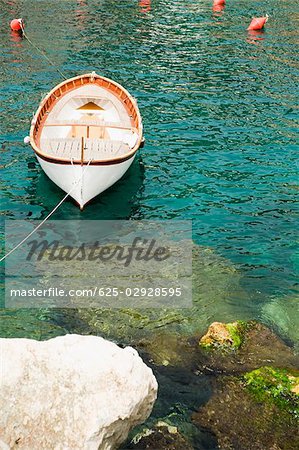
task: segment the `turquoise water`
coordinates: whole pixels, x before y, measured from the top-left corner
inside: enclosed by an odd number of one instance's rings
[[[146,145],[125,177],[108,191],[96,199],[82,212],[68,200],[55,215],[55,219],[193,219],[193,240],[216,255],[217,266],[233,267],[238,278],[236,291],[217,273],[211,286],[200,285],[208,312],[203,328],[213,319],[254,318],[262,320],[293,341],[298,337],[296,254],[297,227],[296,208],[298,167],[297,162],[298,60],[296,8],[293,3],[278,0],[229,2],[222,14],[212,13],[210,1],[201,2],[153,0],[149,11],[136,0],[112,1],[85,0],[77,1],[1,1],[1,72],[1,179],[3,216],[12,219],[43,219],[64,195],[48,180],[39,167],[29,146],[23,145],[23,137],[28,135],[30,120],[42,96],[61,80],[60,76],[26,41],[13,36],[7,25],[12,17],[25,17],[27,35],[45,51],[67,77],[94,70],[123,84],[138,100],[145,127]],[[10,312],[9,317],[10,330],[6,328],[4,335],[36,335],[36,321],[18,320],[16,326]],[[271,15],[264,33],[250,35],[246,30],[252,15]],[[216,311],[213,299],[229,288],[232,296]],[[74,329],[64,320],[62,328],[69,331]],[[43,338],[52,334],[46,329],[40,334]]]
[[[241,1],[236,5],[228,5],[222,14],[213,14],[209,2],[154,1],[148,14],[136,1],[28,1],[2,1],[1,22],[7,24],[12,17],[21,16],[26,19],[26,30],[31,39],[40,46],[67,76],[93,70],[118,81],[128,88],[138,99],[145,126],[146,146],[125,178],[96,200],[82,213],[69,201],[61,207],[54,218],[111,219],[193,219],[194,239],[198,244],[211,247],[237,265],[243,276],[242,282],[252,298],[252,307],[255,311],[266,298],[292,294],[296,286],[295,267],[296,218],[295,208],[297,173],[296,156],[296,77],[298,73],[298,54],[296,50],[296,20],[293,7],[279,1],[257,2]],[[10,218],[43,218],[62,197],[62,193],[48,180],[36,164],[31,149],[22,143],[23,137],[28,134],[30,119],[44,93],[60,81],[60,75],[25,41],[13,36],[7,26],[2,26],[0,31],[1,45],[1,123],[2,207],[4,216]],[[246,29],[250,16],[266,12],[271,16],[265,32],[256,36],[249,35]]]

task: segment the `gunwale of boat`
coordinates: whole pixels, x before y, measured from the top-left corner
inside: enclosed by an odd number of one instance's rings
[[[118,164],[132,158],[142,143],[143,137],[142,121],[136,101],[125,88],[118,83],[108,78],[104,77],[93,72],[74,77],[64,81],[56,86],[44,97],[37,110],[31,123],[30,134],[30,142],[36,154],[43,159],[47,161],[59,164],[102,165]],[[89,162],[76,159],[71,161],[70,158],[66,158],[50,155],[40,149],[40,137],[46,121],[54,106],[66,95],[80,87],[89,84],[94,84],[106,90],[111,94],[118,98],[122,103],[131,121],[131,130],[137,130],[138,138],[133,148],[126,153],[120,156],[113,157],[106,159],[93,159]]]

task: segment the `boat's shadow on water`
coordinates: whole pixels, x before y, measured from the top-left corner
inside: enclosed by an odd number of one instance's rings
[[[82,212],[73,199],[69,197],[53,216],[53,219],[81,219],[92,220],[112,220],[127,219],[138,212],[139,206],[139,201],[138,199],[143,188],[144,174],[144,167],[141,156],[138,156],[129,169],[119,181],[104,192],[95,198],[85,206]],[[31,192],[37,200],[40,205],[47,205],[46,213],[49,213],[62,198],[65,193],[60,189],[40,170],[40,173],[34,187],[35,192]]]

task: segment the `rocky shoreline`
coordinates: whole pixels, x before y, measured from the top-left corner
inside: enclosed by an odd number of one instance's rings
[[[12,348],[5,353],[9,364],[1,391],[2,417],[0,424],[0,449],[27,449],[30,443],[30,450],[45,448],[68,448],[140,450],[297,450],[299,446],[298,422],[299,414],[299,361],[293,347],[264,325],[256,321],[237,321],[229,323],[213,322],[203,335],[183,336],[167,328],[137,340],[124,350],[113,343],[96,336],[76,336],[68,335],[40,342],[26,339],[1,339],[3,356],[3,342]],[[66,426],[64,419],[76,405],[76,426]],[[110,423],[103,422],[103,400],[106,404],[104,416],[107,420],[108,404],[115,404]],[[37,404],[39,412],[39,421],[32,420]],[[104,354],[108,365],[100,365]],[[159,386],[158,397],[155,403],[157,392],[157,381]],[[129,407],[121,414],[124,404]],[[89,428],[88,423],[93,423],[93,430]],[[116,380],[114,384],[109,382],[111,378]],[[75,339],[76,345],[70,342]]]
[[[182,367],[199,377],[205,376],[210,390],[205,401],[196,409],[195,402],[188,410],[159,419],[132,437],[123,449],[178,450],[188,449],[205,450],[297,450],[299,446],[298,422],[299,416],[299,381],[298,358],[293,349],[264,325],[255,321],[243,322],[239,321],[227,324],[216,322],[212,324],[204,335],[176,341],[172,335],[168,341],[165,334],[161,342],[169,345],[161,348],[161,355],[153,342],[145,346],[148,360],[152,362],[154,372],[164,365],[164,372],[174,367]],[[211,435],[207,443],[202,439],[201,431]]]

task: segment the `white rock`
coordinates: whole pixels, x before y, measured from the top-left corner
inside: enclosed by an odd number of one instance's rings
[[[31,450],[91,450],[96,449],[107,450],[117,448],[127,437],[128,433],[135,425],[143,422],[150,414],[157,395],[157,383],[151,369],[145,365],[135,350],[129,347],[122,349],[115,344],[95,336],[68,335],[41,342],[27,339],[0,339],[0,361],[1,365],[0,380],[0,448]]]

